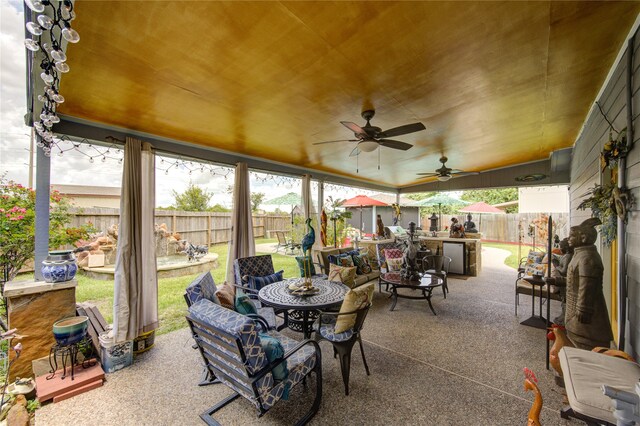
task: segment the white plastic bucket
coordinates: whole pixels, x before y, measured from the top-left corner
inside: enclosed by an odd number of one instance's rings
[[[114,344],[114,341],[112,331],[106,331],[99,334],[99,338],[101,349],[101,359],[103,370],[107,373],[115,372],[132,364],[133,360],[133,342],[129,341],[122,343]]]

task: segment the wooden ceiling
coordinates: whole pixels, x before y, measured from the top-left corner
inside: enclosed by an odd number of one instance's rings
[[[423,2],[189,2],[77,1],[75,26],[82,41],[67,48],[71,72],[63,77],[60,90],[66,99],[59,112],[68,116],[210,147],[401,187],[418,183],[416,172],[430,172],[439,166],[438,159],[443,153],[449,157],[447,166],[476,172],[546,158],[551,151],[572,146],[588,111],[640,9],[640,2]],[[355,159],[347,156],[353,147],[349,142],[315,146],[311,143],[354,136],[339,121],[352,121],[364,126],[360,111],[372,107],[377,110],[372,124],[385,129],[417,121],[423,122],[428,130],[395,138],[415,145],[408,152],[382,148],[379,171],[378,152],[360,154],[358,175]]]

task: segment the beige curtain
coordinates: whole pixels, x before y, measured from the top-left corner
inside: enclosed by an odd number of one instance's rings
[[[227,282],[232,283],[235,281],[233,271],[233,261],[236,259],[255,255],[255,245],[253,233],[252,214],[251,208],[250,193],[249,171],[246,163],[237,163],[235,173],[235,181],[233,195],[232,230],[231,240],[229,246],[229,254],[227,260]]]
[[[150,145],[139,140],[127,137],[125,147],[124,163],[120,207],[120,214],[114,282],[114,335],[116,343],[131,340],[143,333],[151,331],[158,327],[158,292],[154,229],[155,179],[155,157]]]

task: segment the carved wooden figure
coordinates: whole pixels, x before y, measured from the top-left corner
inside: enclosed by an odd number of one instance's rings
[[[543,400],[539,389],[537,385],[538,380],[533,372],[527,368],[524,368],[525,379],[524,384],[525,391],[531,391],[534,393],[535,397],[534,401],[530,410],[529,411],[527,421],[527,426],[541,426],[539,418],[543,404]]]

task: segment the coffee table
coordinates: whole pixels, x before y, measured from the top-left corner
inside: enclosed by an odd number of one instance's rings
[[[304,278],[295,278],[293,279],[288,279],[265,286],[259,291],[258,296],[259,300],[266,305],[279,309],[287,310],[287,326],[294,331],[302,332],[305,339],[309,338],[312,330],[312,325],[317,317],[317,311],[340,305],[344,299],[345,295],[349,289],[345,284],[340,283],[318,278],[312,279],[313,286],[318,288],[320,292],[306,296],[302,296],[291,294],[288,289],[290,284],[301,284]]]
[[[423,273],[421,280],[411,280],[403,278],[400,272],[391,272],[380,275],[380,283],[388,284],[391,288],[391,296],[393,300],[389,311],[393,311],[396,305],[398,298],[415,299],[426,299],[430,308],[434,315],[437,315],[431,303],[431,297],[433,289],[443,285],[443,280],[437,276],[426,273]],[[407,295],[398,293],[398,289],[402,288],[420,291],[421,295],[417,296]]]

